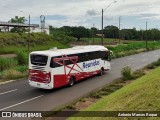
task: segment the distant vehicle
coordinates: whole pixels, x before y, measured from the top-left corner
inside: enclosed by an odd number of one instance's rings
[[[56,88],[67,85],[73,86],[75,82],[82,80],[82,79],[90,77],[96,75],[96,74],[103,75],[104,71],[108,71],[111,67],[110,62],[110,51],[106,48],[103,46],[94,45],[92,46],[79,46],[66,49],[54,49],[43,51],[38,51],[32,52],[30,53],[29,62],[29,82],[30,86],[37,87],[37,88],[50,89]]]

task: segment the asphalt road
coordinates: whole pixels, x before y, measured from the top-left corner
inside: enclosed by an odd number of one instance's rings
[[[108,83],[110,83],[117,78],[121,77],[120,72],[123,67],[123,66],[127,65],[131,66],[134,70],[141,68],[150,63],[159,59],[160,57],[160,50],[154,50],[156,51],[152,51],[138,54],[125,57],[112,60],[111,65],[112,63],[112,69],[107,73],[102,76],[96,76],[83,81],[76,84],[72,87],[65,87],[60,89],[54,90],[45,90],[34,88],[29,86],[27,80],[22,80],[2,85],[0,85],[0,111],[48,111],[66,104],[67,103],[79,98],[100,87]]]

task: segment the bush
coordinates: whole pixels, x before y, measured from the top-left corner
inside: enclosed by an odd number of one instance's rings
[[[98,99],[101,98],[100,94],[97,92],[93,92],[95,93],[91,93],[90,96],[92,98]]]
[[[21,65],[23,66],[18,66],[14,69],[16,70],[23,73],[27,71],[28,67],[29,66]]]
[[[144,71],[141,69],[139,70],[135,70],[137,71],[133,72],[133,78],[135,79],[143,76],[144,75],[145,75]]]
[[[146,66],[147,69],[154,69],[159,66],[160,66],[160,59],[159,57],[158,61],[152,63]]]
[[[72,40],[73,42],[74,38],[66,35],[64,34],[54,34],[53,36],[55,40],[56,40],[64,44],[69,44]]]
[[[158,60],[158,66],[160,66],[160,57]]]
[[[18,63],[16,59],[12,58],[0,58],[0,71],[1,71],[11,68],[15,67],[17,64]]]
[[[16,52],[17,56],[18,64],[21,65],[27,65],[28,64],[28,60],[27,53],[22,50],[19,50]]]
[[[146,66],[148,70],[149,69],[153,69],[157,67],[152,63]]]
[[[123,68],[121,72],[121,74],[123,78],[123,80],[129,80],[133,79],[133,75],[132,72],[131,67],[127,66]]]
[[[6,71],[4,75],[3,76],[4,79],[17,79],[22,78],[27,76],[27,74],[26,73],[22,73],[16,70],[12,69],[7,71]]]
[[[160,59],[158,59],[158,61],[151,63],[156,66],[160,66]]]
[[[132,42],[132,43],[125,45],[127,44],[122,44],[118,45],[115,47],[109,46],[105,46],[110,50],[112,50],[115,55],[115,58],[123,57],[129,55],[138,53],[146,51],[146,47],[144,43],[142,42]],[[160,42],[154,43],[156,42],[150,41],[152,42],[148,42],[148,46],[149,50],[159,49],[160,47]]]

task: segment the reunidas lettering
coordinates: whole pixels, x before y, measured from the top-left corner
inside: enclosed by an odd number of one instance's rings
[[[100,62],[96,60],[94,60],[94,61],[86,63],[85,61],[83,64],[83,69],[88,68],[95,66],[101,65],[100,64]]]

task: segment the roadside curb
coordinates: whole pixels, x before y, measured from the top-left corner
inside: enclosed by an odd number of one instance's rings
[[[8,80],[4,82],[0,82],[0,85],[2,85],[14,82],[24,80],[25,80],[29,77],[25,77],[23,78],[12,80]]]
[[[3,85],[9,83],[17,81],[15,80],[11,80],[4,82],[0,82],[0,85]]]

